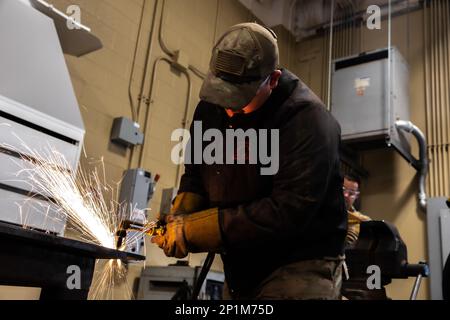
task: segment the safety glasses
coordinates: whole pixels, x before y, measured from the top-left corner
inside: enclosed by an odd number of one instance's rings
[[[347,197],[355,198],[355,199],[359,197],[360,193],[359,191],[345,188],[344,186],[343,189],[344,195],[349,196]]]

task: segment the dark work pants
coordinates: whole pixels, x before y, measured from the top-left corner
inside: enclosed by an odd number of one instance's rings
[[[229,293],[227,286],[225,284],[224,298],[228,300],[341,300],[342,272],[343,257],[336,258],[328,258],[321,260],[313,260],[298,262],[281,267],[274,272],[268,277],[250,294]]]

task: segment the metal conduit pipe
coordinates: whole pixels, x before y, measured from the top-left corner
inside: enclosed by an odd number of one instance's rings
[[[186,77],[188,84],[188,93],[186,97],[186,102],[182,123],[183,129],[188,129],[187,126],[190,106],[190,102],[192,95],[192,79],[189,72],[187,71],[181,71]],[[175,186],[179,186],[181,182],[181,169],[183,165],[179,164],[181,165],[177,165],[177,168],[175,180]],[[180,154],[179,160],[181,160],[184,156],[184,154]],[[181,163],[181,161],[178,162]]]
[[[165,57],[160,57],[155,60],[152,73],[152,77],[148,97],[149,95],[149,100],[147,109],[145,117],[144,132],[144,136],[148,136],[147,135],[149,124],[149,118],[151,109],[150,105],[154,103],[154,88],[156,80],[157,75],[158,65],[161,62],[165,62],[172,66],[174,62],[170,59]],[[187,80],[188,90],[186,97],[184,112],[182,123],[182,128],[186,130],[188,119],[188,115],[191,97],[192,97],[192,80],[190,75],[187,70],[178,70],[185,75]],[[146,150],[146,143],[143,144],[141,151],[139,161],[139,166],[142,167],[144,163],[144,159]],[[180,178],[181,169],[181,165],[178,165],[177,168],[175,180],[176,185],[178,185]],[[180,154],[180,159],[182,156]]]
[[[176,53],[176,52],[170,49],[169,48],[164,41],[163,29],[165,24],[165,18],[166,0],[162,0],[162,7],[160,23],[159,28],[159,33],[158,37],[161,49],[163,50],[163,52],[173,59],[175,57]],[[206,74],[204,72],[200,71],[200,69],[192,65],[189,65],[188,68],[191,71],[202,80],[206,78]]]
[[[161,19],[160,17],[159,31],[158,38],[160,45],[160,46],[164,53],[171,57],[172,59],[175,55],[175,51],[170,50],[167,46],[164,41],[163,34],[163,27],[165,23],[165,19],[166,1],[164,0],[162,0]]]
[[[401,120],[396,122],[396,127],[400,130],[410,133],[415,137],[418,142],[419,146],[419,160],[421,165],[419,180],[419,193],[418,195],[420,208],[426,211],[427,200],[426,187],[426,179],[428,174],[428,170],[429,162],[427,156],[427,144],[425,136],[421,130],[410,121],[403,121]]]
[[[159,63],[163,61],[171,65],[173,61],[168,58],[164,57],[159,57],[154,61],[150,86],[148,97],[148,101],[147,105],[146,112],[144,119],[144,122],[143,133],[146,140],[147,136],[149,119],[150,109],[151,104],[153,103],[154,85],[156,81],[157,71],[157,67]],[[147,141],[145,140],[143,146],[142,144],[139,160],[139,167],[142,167],[144,159],[144,157],[146,149]]]
[[[156,25],[158,9],[159,4],[160,0],[156,0],[153,7],[153,11],[151,27],[150,32],[148,38],[148,42],[145,53],[144,65],[144,69],[140,83],[140,90],[138,98],[139,103],[137,107],[137,116],[139,120],[140,114],[142,105],[145,101],[145,86],[147,82],[148,78],[148,69],[149,69],[154,47],[154,37],[156,29]]]
[[[146,1],[144,0],[143,5],[141,12],[138,32],[135,47],[132,61],[132,65],[130,74],[129,79],[128,94],[131,111],[132,117],[133,122],[134,122],[138,121],[137,112],[135,107],[133,98],[132,93],[132,88],[133,78],[135,71],[137,56],[142,29],[144,18],[144,16]]]
[[[140,116],[141,105],[143,102],[144,91],[147,78],[147,74],[153,49],[153,40],[156,26],[157,12],[158,8],[159,0],[156,0],[153,7],[153,11],[151,27],[148,39],[148,45],[147,45],[144,63],[144,71],[140,83],[138,102],[136,107],[134,103],[134,99],[132,95],[132,84],[135,71],[138,50],[140,42],[140,36],[141,36],[145,10],[146,0],[143,4],[141,20],[138,35],[136,41],[136,45],[133,59],[132,64],[132,70],[130,75],[128,91],[129,100],[132,111],[133,117],[133,121],[139,122]],[[128,169],[131,169],[134,157],[135,157],[135,150],[134,148],[130,151],[130,155],[128,163]]]
[[[165,62],[173,66],[173,54],[165,45],[162,36],[162,28],[164,20],[165,1],[163,0],[159,28],[159,42],[162,49],[170,58],[162,57],[158,57],[154,61],[149,91],[145,102],[146,108],[146,112],[144,118],[143,132],[146,137],[148,130],[149,120],[151,105],[153,103],[154,91],[154,85],[156,81],[157,73],[157,67],[160,62]],[[144,97],[144,89],[147,76],[147,71],[151,57],[153,46],[153,36],[155,29],[157,9],[160,1],[156,0],[154,7],[152,23],[148,46],[146,51],[145,68],[141,87],[140,100],[141,104]],[[186,104],[184,112],[184,116],[182,122],[183,129],[186,129],[188,115],[190,102],[192,95],[192,80],[190,74],[185,70],[177,69],[186,76],[188,87],[188,93],[186,97]],[[141,148],[138,163],[139,168],[143,166],[146,149],[146,141]],[[176,175],[176,183],[180,178],[181,168],[178,165]],[[197,69],[191,65],[189,69],[200,77],[202,76],[196,73]],[[137,112],[138,118],[140,114],[140,104]],[[130,161],[130,167],[131,165],[131,159]]]

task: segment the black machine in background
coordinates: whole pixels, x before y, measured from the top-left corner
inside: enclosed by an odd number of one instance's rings
[[[385,286],[391,283],[393,279],[406,279],[410,277],[417,277],[411,295],[410,299],[415,300],[419,291],[422,278],[429,276],[429,269],[427,263],[412,264],[408,263],[407,248],[400,236],[397,229],[390,223],[382,221],[370,221],[362,223],[358,241],[351,247],[346,250],[346,261],[349,273],[349,280],[343,282],[343,295],[350,300],[378,300],[389,299],[386,294]],[[378,266],[381,273],[381,287],[376,289],[370,290],[367,285],[367,281],[371,274],[367,272],[370,266]]]

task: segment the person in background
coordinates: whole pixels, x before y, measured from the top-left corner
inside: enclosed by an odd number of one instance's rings
[[[346,247],[352,246],[358,239],[360,231],[360,223],[367,221],[371,221],[372,219],[356,210],[354,205],[360,194],[360,180],[357,176],[350,174],[346,174],[344,177],[344,182],[343,189],[344,197],[348,214],[348,229],[346,239]]]

